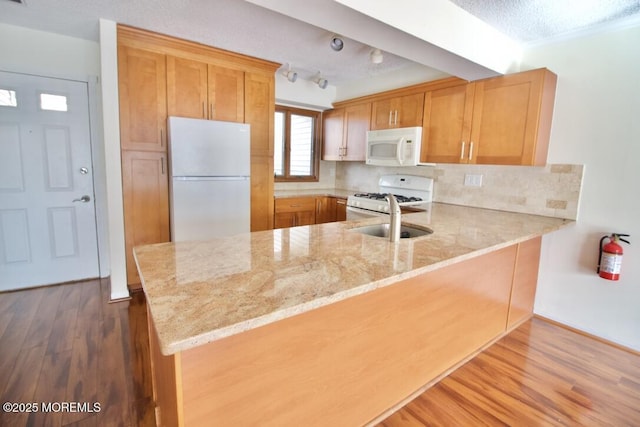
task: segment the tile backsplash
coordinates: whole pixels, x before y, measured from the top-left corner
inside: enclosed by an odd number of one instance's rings
[[[584,169],[584,165],[552,164],[542,167],[515,166],[473,165],[439,164],[434,166],[420,166],[408,168],[392,168],[368,166],[363,163],[347,162],[337,162],[335,188],[348,189],[358,191],[377,191],[378,180],[381,175],[398,173],[425,176],[434,179],[434,201],[438,202],[570,219],[577,219],[579,201]],[[478,187],[464,185],[466,174],[482,175],[482,184]]]

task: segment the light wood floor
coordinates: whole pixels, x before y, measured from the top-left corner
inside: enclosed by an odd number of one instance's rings
[[[540,319],[533,318],[461,367],[380,424],[385,427],[434,426],[634,426],[640,426],[640,356],[584,336]]]
[[[0,426],[151,426],[155,424],[152,405],[145,303],[143,293],[135,293],[131,301],[108,304],[108,282],[97,280],[0,294],[0,401],[22,403],[75,402],[100,403],[100,412],[34,413],[7,413],[0,410]],[[640,356],[611,346],[535,318],[495,344],[381,423],[379,427],[422,426],[476,426],[480,425],[539,426],[571,425],[588,426],[640,426]]]

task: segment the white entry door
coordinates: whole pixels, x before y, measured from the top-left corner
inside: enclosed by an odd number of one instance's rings
[[[0,72],[0,291],[99,277],[99,273],[89,120],[88,88],[87,83],[4,72]]]

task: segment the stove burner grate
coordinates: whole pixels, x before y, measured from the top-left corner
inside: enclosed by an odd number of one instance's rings
[[[386,196],[390,193],[358,193],[353,196],[364,198],[376,200],[386,200]],[[409,197],[401,195],[393,194],[399,203],[418,202],[422,201],[422,198],[416,197]]]

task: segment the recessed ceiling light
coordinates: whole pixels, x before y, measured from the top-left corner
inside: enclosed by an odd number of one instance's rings
[[[340,51],[344,48],[344,44],[343,40],[339,37],[334,35],[331,40],[330,45],[331,48],[335,51]]]

